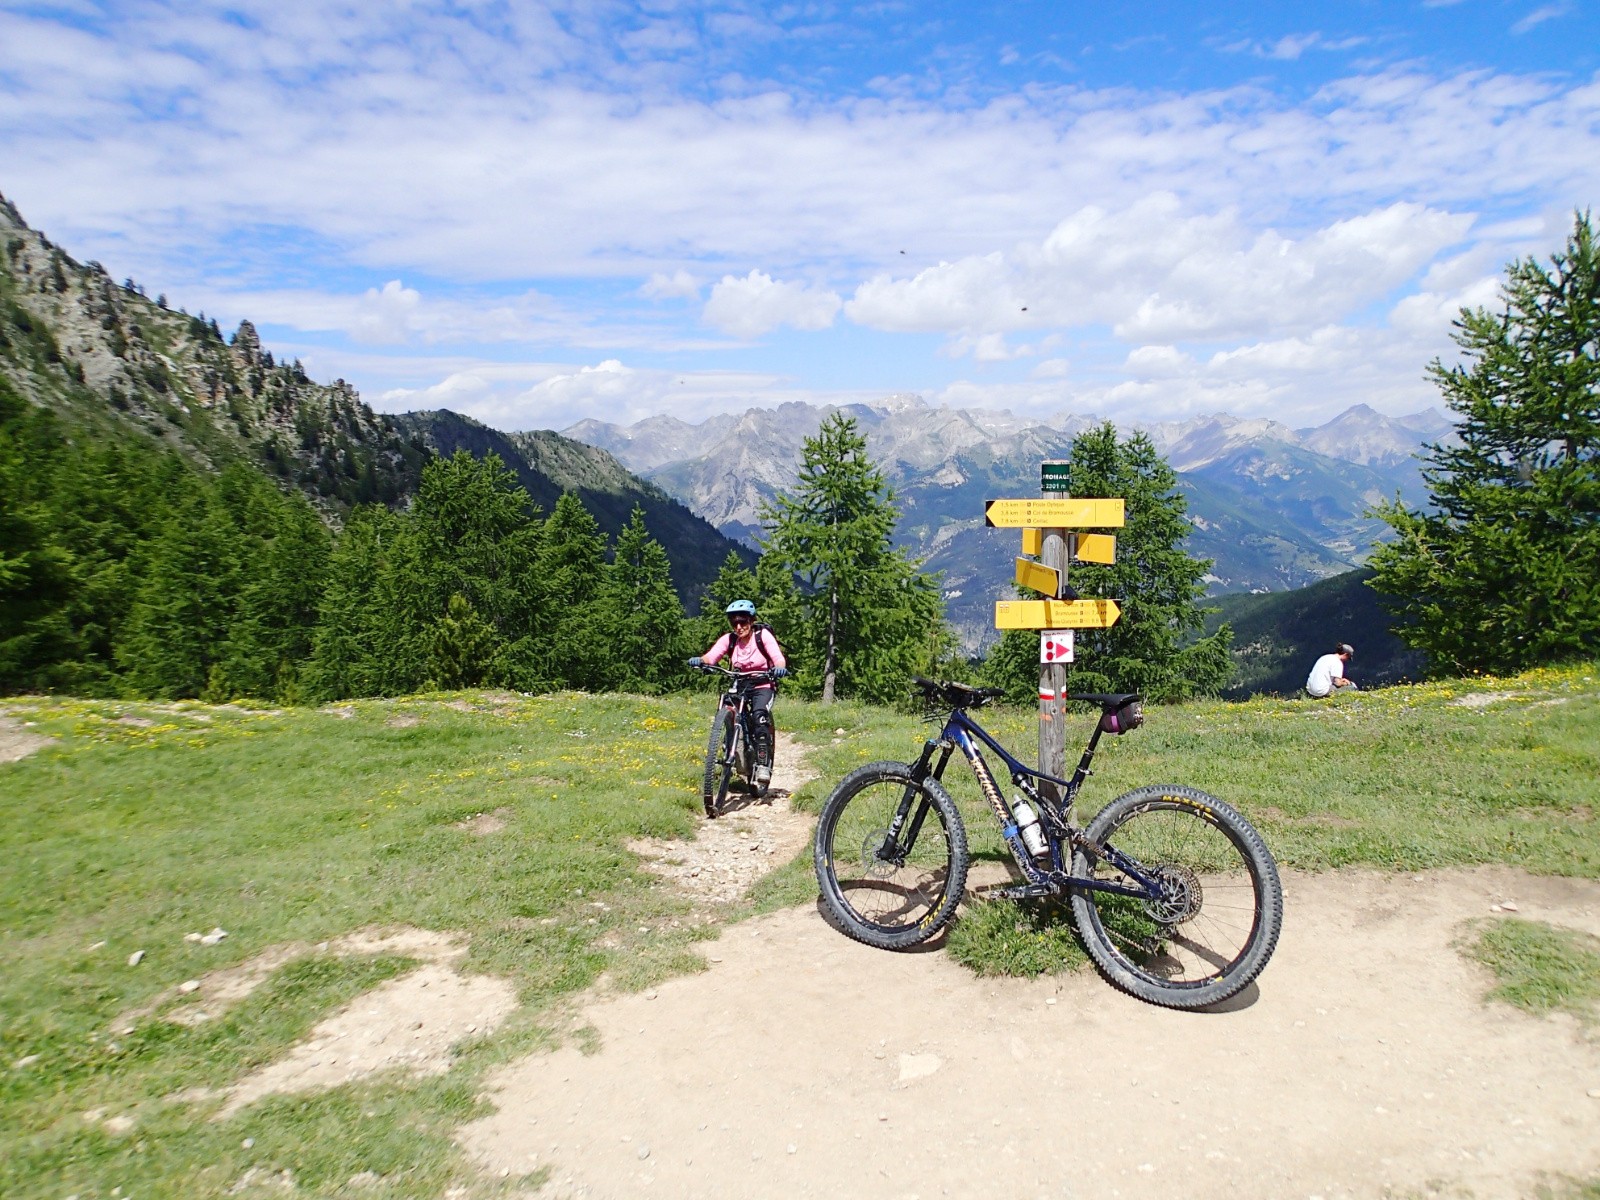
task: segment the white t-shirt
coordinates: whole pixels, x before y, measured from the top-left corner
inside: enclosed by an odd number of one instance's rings
[[[1314,697],[1326,697],[1336,686],[1334,681],[1343,677],[1343,662],[1338,653],[1329,653],[1319,658],[1315,663],[1309,675],[1305,686],[1308,693]]]

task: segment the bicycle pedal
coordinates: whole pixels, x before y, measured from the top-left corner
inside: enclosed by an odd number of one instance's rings
[[[1017,900],[1052,897],[1059,894],[1059,888],[1053,883],[1028,883],[999,889],[991,894],[997,897],[1009,900]]]

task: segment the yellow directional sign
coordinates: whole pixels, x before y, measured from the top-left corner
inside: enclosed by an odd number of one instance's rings
[[[1075,561],[1105,564],[1115,564],[1116,535],[1110,534],[1072,534],[1072,557]]]
[[[1124,523],[1124,501],[1119,498],[1053,498],[1049,499],[1000,499],[985,501],[985,520],[988,527],[1052,528],[1081,527],[1121,527]]]
[[[1120,609],[1114,600],[1105,599],[1068,601],[1050,600],[1020,601],[996,601],[995,628],[1000,629],[1040,629],[1109,628],[1120,618]]]
[[[1037,528],[1023,528],[1022,533],[1022,554],[1038,558],[1042,551],[1042,530]]]
[[[1061,573],[1057,569],[1040,564],[1024,557],[1015,558],[1015,580],[1019,585],[1042,593],[1051,598],[1059,597],[1061,593]]]

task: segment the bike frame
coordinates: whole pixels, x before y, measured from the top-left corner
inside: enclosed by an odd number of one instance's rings
[[[754,746],[752,740],[750,693],[760,684],[770,682],[770,677],[765,671],[751,675],[731,675],[721,698],[721,705],[734,713],[734,723],[730,728],[728,737],[724,744],[722,761],[725,766],[730,764],[738,769],[740,764],[733,761],[733,751],[736,734],[741,738],[753,764]],[[746,778],[746,772],[739,770],[740,778]]]
[[[1067,818],[1091,765],[1102,732],[1097,722],[1071,779],[1059,778],[1029,767],[1015,757],[961,707],[951,710],[938,737],[928,739],[911,775],[918,783],[929,778],[940,780],[954,750],[961,749],[1001,827],[1002,836],[1028,882],[1027,893],[1037,895],[1057,894],[1065,886],[1113,893],[1144,899],[1161,899],[1163,886],[1113,847],[1100,846],[1086,838]],[[1024,845],[1015,819],[980,748],[979,741],[1000,757],[1010,772],[1012,784],[1024,792],[1035,807],[1048,845],[1050,869],[1042,869]],[[886,846],[904,844],[906,855],[914,845],[930,805],[923,800],[913,817],[910,806],[920,790],[909,786],[888,832]],[[1096,860],[1107,862],[1138,883],[1137,887],[1070,874],[1071,852],[1079,847]],[[1059,807],[1042,797],[1032,783],[1042,779],[1064,788],[1064,803]],[[898,841],[902,827],[907,834],[903,844]]]

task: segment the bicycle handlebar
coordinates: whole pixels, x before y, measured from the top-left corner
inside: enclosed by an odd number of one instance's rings
[[[745,671],[735,670],[708,663],[701,663],[695,670],[708,674],[717,674],[727,677],[743,680],[750,680],[758,682],[777,682],[777,677],[773,670]]]
[[[954,681],[937,681],[914,675],[913,684],[930,703],[937,700],[954,708],[980,707],[992,700],[1005,696],[1005,688],[981,688]]]

